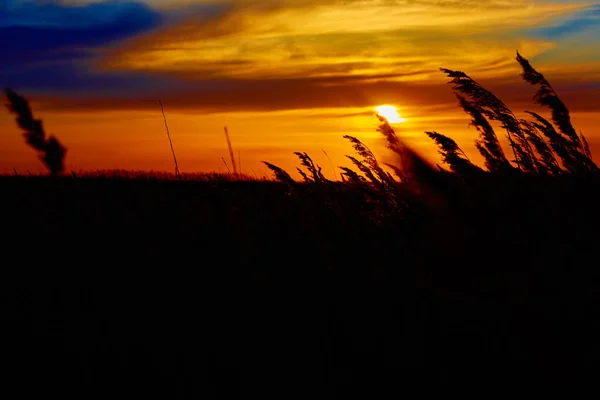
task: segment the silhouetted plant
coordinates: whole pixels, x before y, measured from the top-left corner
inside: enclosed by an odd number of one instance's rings
[[[442,157],[442,161],[448,165],[451,171],[464,175],[475,172],[481,172],[480,168],[472,164],[462,149],[458,146],[454,140],[444,135],[437,132],[425,132],[438,146],[438,152]]]
[[[27,100],[12,90],[7,88],[5,92],[9,102],[7,105],[8,109],[17,116],[16,120],[18,125],[24,130],[23,134],[28,145],[43,153],[38,157],[50,171],[52,175],[59,175],[64,169],[64,158],[66,153],[66,149],[53,135],[47,139],[40,119],[35,119],[30,108]]]
[[[163,118],[170,147],[174,161],[175,169],[175,174],[178,179],[180,179],[181,175],[179,169],[177,160],[173,145],[171,138],[170,132],[165,114],[163,105],[161,100],[159,100],[159,105],[160,105]]]
[[[236,176],[238,173],[238,171],[236,163],[232,146],[229,134],[228,128],[224,126],[224,130],[228,146],[228,148],[234,173]]]
[[[471,125],[476,127],[480,134],[480,139],[475,141],[475,146],[484,158],[486,169],[491,172],[503,172],[510,171],[512,167],[506,158],[489,120],[497,121],[507,133],[507,138],[513,151],[517,168],[523,172],[558,175],[564,171],[573,172],[587,170],[596,170],[597,166],[593,163],[588,142],[582,134],[578,136],[571,123],[568,110],[544,76],[533,68],[526,59],[517,52],[517,60],[523,69],[522,77],[531,85],[541,85],[534,97],[535,103],[549,107],[552,112],[552,121],[559,127],[559,131],[548,121],[537,113],[525,111],[534,118],[532,122],[519,118],[497,97],[463,72],[440,68],[448,76],[461,106],[472,118]]]
[[[497,97],[463,72],[441,69],[449,78],[461,107],[471,118],[470,126],[474,126],[480,133],[474,144],[484,159],[485,167],[490,174],[511,176],[515,172],[553,176],[595,168],[592,161],[589,145],[582,134],[578,136],[577,147],[573,138],[556,130],[552,123],[536,113],[527,112],[533,120],[520,119]],[[457,205],[466,193],[474,187],[471,183],[480,184],[486,175],[484,170],[471,162],[468,156],[453,139],[435,131],[426,131],[426,135],[436,143],[443,162],[449,167],[449,171],[433,166],[402,141],[384,116],[376,114],[380,122],[377,129],[386,140],[386,146],[397,157],[396,162],[380,164],[372,151],[357,138],[349,135],[344,136],[353,146],[356,156],[346,155],[355,169],[340,165],[342,182],[358,187],[371,204],[377,204],[377,219],[403,209],[408,204],[406,198],[414,193],[423,195],[426,202],[437,205],[453,199]],[[320,169],[305,152],[295,152],[302,162],[298,172],[308,184],[326,181]],[[496,121],[506,132],[514,157],[512,161],[507,158],[490,121]],[[551,104],[558,110],[553,120],[558,124],[559,118],[570,123],[565,106],[557,98],[549,100],[545,93],[544,104]],[[279,168],[265,162],[281,181],[294,182],[287,173]],[[540,81],[546,92],[550,84],[535,74],[535,83]],[[382,164],[394,171],[397,178],[383,169]],[[468,182],[470,186],[462,187],[463,182]],[[531,68],[527,74],[534,74]]]
[[[527,139],[532,145],[540,158],[534,158],[538,172],[555,175],[559,175],[562,171],[554,154],[551,149],[543,138],[543,136],[538,133],[538,128],[533,122],[521,119],[520,122]]]
[[[445,175],[436,169],[421,156],[414,151],[411,147],[404,144],[399,138],[387,119],[378,114],[376,115],[381,123],[377,129],[385,137],[387,144],[387,148],[391,150],[398,158],[398,163],[393,169],[398,177],[402,177],[403,187],[395,186],[396,190],[389,192],[392,198],[390,202],[396,205],[396,208],[404,208],[406,205],[404,198],[407,193],[406,189],[413,193],[424,195],[428,202],[435,203],[439,201],[441,192],[447,186],[447,180]]]
[[[455,92],[462,95],[474,108],[486,118],[500,122],[502,128],[507,131],[507,138],[512,148],[515,158],[515,162],[520,169],[530,170],[528,165],[521,165],[525,162],[527,164],[527,160],[523,160],[527,153],[516,141],[516,136],[520,134],[520,129],[517,119],[509,108],[491,92],[484,88],[462,71],[457,71],[441,68],[440,70],[448,76]]]
[[[588,142],[584,135],[580,133],[580,136],[583,146],[584,153],[591,161],[592,157],[592,153]]]
[[[468,100],[459,94],[456,94],[460,104],[464,111],[468,113],[472,118],[471,125],[475,127],[480,133],[480,139],[475,141],[475,145],[484,159],[486,168],[491,172],[502,172],[512,168],[506,156],[490,123],[480,111]]]
[[[575,144],[580,145],[580,139],[577,134],[571,123],[569,111],[565,105],[560,99],[550,84],[541,73],[537,71],[530,65],[529,61],[524,58],[517,51],[517,59],[523,70],[521,75],[525,81],[531,84],[540,86],[534,97],[534,103],[549,107],[552,112],[552,120],[559,128],[561,132],[571,140]]]
[[[372,151],[363,143],[358,139],[352,136],[344,135],[343,137],[351,142],[355,151],[359,155],[363,158],[362,165],[368,167],[371,172],[372,177],[368,177],[375,183],[385,183],[389,184],[394,179],[382,169]]]
[[[357,184],[361,185],[365,183],[366,179],[351,169],[347,167],[340,166],[339,168],[342,170],[341,177],[342,177],[342,181],[353,184]]]
[[[404,181],[405,177],[403,171],[397,166],[390,163],[384,163],[384,165],[388,166],[395,174],[399,181]]]
[[[419,180],[426,182],[433,178],[437,172],[427,161],[399,139],[395,131],[391,126],[385,117],[377,114],[376,116],[381,122],[377,129],[384,137],[387,143],[386,147],[392,151],[398,158],[398,162],[396,170],[397,175],[402,175],[404,178],[404,182],[413,186],[418,185]],[[401,174],[398,173],[400,169]]]
[[[525,112],[530,115],[535,119],[530,123],[549,140],[549,144],[555,155],[561,160],[563,168],[570,172],[576,172],[578,169],[578,163],[569,149],[569,145],[566,138],[557,132],[553,125],[547,120],[535,112],[527,111]]]
[[[394,130],[389,123],[386,118],[378,114],[375,116],[380,120],[381,124],[378,126],[377,130],[383,135],[387,142],[386,147],[399,156],[402,157],[403,153],[403,146],[396,134]]]
[[[290,184],[295,184],[296,182],[295,181],[286,171],[279,167],[275,165],[265,161],[262,161],[270,170],[274,172],[276,179],[282,182]]]
[[[363,183],[369,182],[382,192],[388,192],[390,189],[390,185],[394,183],[393,178],[382,169],[371,150],[357,138],[345,134],[344,138],[349,140],[352,144],[356,152],[362,158],[362,162],[353,156],[345,155],[366,178]],[[358,183],[353,176],[353,182]]]
[[[363,173],[368,180],[369,181],[374,184],[378,186],[382,186],[382,182],[378,179],[377,178],[372,170],[368,166],[364,164],[359,160],[352,156],[348,155],[345,156],[357,167],[359,171]]]
[[[521,66],[523,71],[521,75],[525,81],[533,85],[540,85],[533,98],[534,102],[539,105],[546,106],[551,110],[552,120],[559,130],[567,139],[568,147],[573,157],[578,163],[578,167],[585,169],[599,169],[592,160],[591,153],[588,148],[586,149],[587,142],[583,136],[578,135],[572,124],[569,111],[545,77],[531,66],[528,60],[523,57],[517,52],[517,60]]]
[[[299,168],[296,168],[300,174],[306,182],[323,182],[327,180],[322,173],[322,168],[314,163],[310,156],[305,152],[296,152],[294,153],[301,161],[301,165],[305,167],[309,171],[310,176],[303,171]]]

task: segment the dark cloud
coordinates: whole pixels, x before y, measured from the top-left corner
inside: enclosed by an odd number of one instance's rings
[[[55,0],[45,2],[12,2],[0,9],[0,52],[2,59],[0,66],[0,85],[17,88],[25,87],[61,90],[77,88],[83,90],[112,84],[118,86],[122,84],[122,79],[113,74],[102,77],[89,73],[89,60],[94,57],[98,48],[136,35],[160,26],[163,17],[144,4],[131,1],[96,3],[78,7],[62,5]]]
[[[121,94],[108,93],[91,97],[84,94],[41,97],[33,96],[44,110],[96,111],[156,109],[158,99],[178,110],[199,113],[245,111],[278,111],[282,110],[357,107],[370,107],[376,104],[390,103],[415,107],[439,107],[441,111],[460,111],[457,100],[442,76],[438,82],[397,82],[384,80],[375,82],[362,81],[350,78],[346,80],[310,79],[275,80],[213,81],[178,83],[174,88],[155,86],[144,94],[129,92]],[[533,102],[534,88],[516,77],[512,79],[480,82],[495,94],[516,112],[539,109]],[[571,111],[594,111],[600,109],[600,101],[597,88],[592,85],[573,88],[567,82],[557,81],[554,86]]]

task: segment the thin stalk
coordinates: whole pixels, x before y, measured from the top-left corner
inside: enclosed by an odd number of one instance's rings
[[[231,174],[231,171],[226,162],[224,158],[225,157],[221,157],[223,162],[224,162],[225,165],[227,169],[229,174]]]
[[[229,150],[231,160],[235,176],[236,174],[237,176],[237,169],[234,155],[227,127],[225,125],[224,130],[225,134]]]
[[[522,171],[520,162],[515,150],[515,145],[512,138],[511,134],[507,129],[507,137],[509,141],[511,149],[512,149],[516,164],[517,164],[517,168]]]
[[[164,122],[166,129],[167,135],[172,153],[174,159],[175,169],[175,174],[178,179],[181,179],[180,172],[178,167],[178,163],[176,157],[174,149],[170,135],[169,129],[161,100],[159,100],[160,108],[161,106],[161,111],[163,116]]]
[[[337,175],[336,169],[331,159],[326,151],[322,149],[322,151],[326,156],[329,161],[330,164],[332,168],[334,174],[334,178],[337,180],[339,180],[338,176]]]

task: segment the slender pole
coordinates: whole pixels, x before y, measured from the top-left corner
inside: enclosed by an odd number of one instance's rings
[[[175,173],[177,178],[181,180],[180,172],[178,166],[178,164],[173,146],[166,118],[164,111],[163,105],[160,99],[159,102],[165,125],[168,138],[170,145],[170,146],[174,160],[175,166]]]

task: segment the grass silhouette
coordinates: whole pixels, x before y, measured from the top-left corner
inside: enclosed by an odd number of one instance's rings
[[[478,134],[476,145],[486,161],[483,167],[474,165],[454,140],[434,131],[425,133],[438,145],[446,169],[430,165],[402,141],[382,116],[378,127],[396,161],[385,165],[357,137],[345,136],[355,151],[339,182],[327,180],[307,152],[297,152],[301,182],[271,163],[265,162],[277,180],[238,179],[238,175],[182,175],[109,171],[49,179],[42,176],[0,176],[5,269],[0,280],[7,339],[2,355],[7,387],[18,389],[24,396],[59,391],[63,397],[80,397],[215,398],[379,398],[454,388],[488,393],[500,387],[541,389],[551,382],[582,388],[596,383],[596,367],[600,357],[600,303],[597,297],[600,273],[594,262],[600,214],[600,177],[583,136],[573,135],[567,110],[547,81],[520,57],[526,81],[540,87],[535,99],[550,108],[551,120],[530,112],[531,120],[520,120],[499,99],[462,72],[445,70],[458,96],[459,104],[471,117]],[[511,142],[510,156],[501,147],[492,124],[499,124]]]
[[[166,117],[164,112],[164,108],[162,103],[159,99],[159,103],[165,126],[168,140],[169,140],[170,148],[173,156],[175,168],[175,174],[177,178],[180,178],[180,173],[178,164],[175,152],[173,146],[168,126]]]
[[[64,170],[64,158],[67,151],[53,135],[47,139],[42,125],[42,121],[34,118],[29,106],[27,100],[10,89],[5,89],[5,94],[9,101],[8,108],[11,112],[17,115],[17,122],[20,128],[24,130],[23,136],[25,137],[27,144],[44,154],[39,156],[41,160],[49,170],[52,175],[58,175]]]

